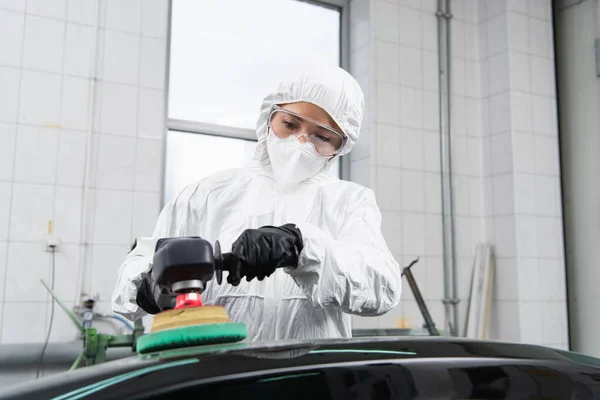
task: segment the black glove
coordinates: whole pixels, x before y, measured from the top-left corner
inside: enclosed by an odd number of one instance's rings
[[[151,270],[142,276],[142,280],[136,296],[136,301],[137,305],[149,314],[156,314],[166,310],[173,309],[176,303],[176,297],[168,295],[163,295],[159,287],[151,278]]]
[[[248,282],[255,278],[261,281],[272,274],[279,267],[297,267],[300,254],[303,248],[303,242],[300,230],[294,224],[287,224],[281,227],[267,226],[256,229],[245,230],[235,242],[232,247],[232,255],[238,259],[239,265],[235,273],[228,276],[228,282],[234,285],[238,284],[240,278],[245,276]]]

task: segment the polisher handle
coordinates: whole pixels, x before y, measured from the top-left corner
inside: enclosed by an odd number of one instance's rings
[[[242,265],[241,261],[238,256],[232,253],[224,253],[223,256],[223,269],[229,272],[228,273],[227,282],[234,286],[238,286],[241,280],[241,271]]]
[[[239,285],[241,278],[241,269],[242,265],[240,259],[234,254],[232,252],[221,254],[221,247],[219,241],[216,241],[214,246],[215,252],[214,256],[215,260],[215,276],[218,284],[221,285],[222,281],[222,272],[227,271],[228,273],[227,282],[235,286]]]

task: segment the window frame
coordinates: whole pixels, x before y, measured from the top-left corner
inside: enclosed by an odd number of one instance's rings
[[[171,59],[172,18],[173,0],[169,0],[168,9],[167,40],[165,77],[164,109],[165,121],[162,140],[163,150],[161,164],[162,164],[160,194],[160,203],[161,209],[165,204],[165,194],[167,139],[169,130],[175,131],[256,141],[256,132],[251,129],[194,121],[169,118],[169,83]],[[335,9],[340,11],[340,67],[350,72],[350,0],[293,0]],[[350,160],[348,156],[341,156],[340,161],[340,178],[350,180]]]

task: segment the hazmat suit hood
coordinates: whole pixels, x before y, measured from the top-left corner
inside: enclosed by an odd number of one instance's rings
[[[267,149],[268,127],[268,119],[274,105],[278,105],[301,102],[311,103],[325,110],[340,128],[347,138],[340,152],[336,157],[349,153],[358,139],[364,111],[364,96],[359,84],[350,74],[341,68],[328,66],[309,66],[291,74],[279,84],[277,88],[263,99],[257,124],[256,130],[258,142],[255,154],[251,165],[259,168],[263,171],[272,174],[272,168]],[[326,165],[320,172],[326,172],[332,165],[332,159]]]

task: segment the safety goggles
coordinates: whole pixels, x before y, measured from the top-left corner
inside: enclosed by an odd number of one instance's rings
[[[285,139],[292,135],[300,137],[304,136],[307,141],[313,144],[318,154],[329,157],[338,154],[346,141],[346,136],[342,133],[332,128],[307,117],[301,115],[275,105],[272,110],[269,119],[269,127],[274,134],[280,138]]]

